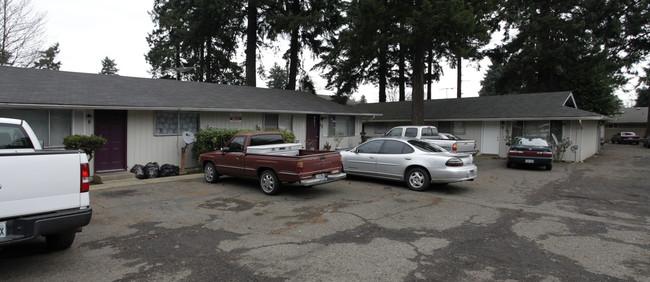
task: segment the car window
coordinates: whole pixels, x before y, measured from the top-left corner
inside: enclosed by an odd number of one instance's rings
[[[244,136],[239,136],[241,137],[236,137],[230,142],[229,146],[230,152],[242,152],[244,144],[246,140],[246,137]]]
[[[446,150],[436,145],[434,145],[425,141],[417,140],[409,140],[408,143],[423,151],[428,152],[445,152]]]
[[[33,148],[33,144],[32,144],[30,139],[22,128],[16,125],[0,125],[0,149],[24,149]]]
[[[407,128],[405,132],[405,136],[408,137],[417,137],[417,135],[418,129],[416,128]]]
[[[387,140],[384,144],[381,153],[384,154],[403,154],[404,152],[404,146],[409,147],[404,143],[399,141],[391,140]]]
[[[427,128],[423,128],[422,131],[422,137],[429,136],[437,136],[439,135],[437,129],[438,128],[433,127],[429,127]]]
[[[251,146],[265,145],[278,144],[283,144],[284,142],[283,138],[281,134],[265,134],[263,135],[255,135],[251,137],[250,147]]]
[[[402,136],[402,134],[403,128],[395,128],[386,133],[386,136]]]
[[[371,141],[361,145],[357,148],[357,152],[360,153],[379,153],[384,142],[384,140],[377,140],[375,141]]]

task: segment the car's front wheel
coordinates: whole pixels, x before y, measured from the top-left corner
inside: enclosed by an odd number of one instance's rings
[[[427,189],[430,185],[431,179],[427,171],[421,168],[412,168],[407,172],[406,177],[406,183],[409,189],[416,191],[423,191]]]
[[[216,168],[214,164],[210,162],[204,167],[204,177],[207,183],[214,183],[218,182],[219,178],[218,171],[217,173]]]

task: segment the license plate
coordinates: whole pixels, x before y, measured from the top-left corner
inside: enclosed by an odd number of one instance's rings
[[[3,238],[7,236],[6,231],[7,233],[6,228],[6,222],[0,222],[0,238]]]
[[[525,159],[525,163],[529,164],[533,164],[534,162],[534,160],[532,159]]]
[[[325,178],[324,174],[318,174],[314,176],[319,180],[324,181],[325,179]]]

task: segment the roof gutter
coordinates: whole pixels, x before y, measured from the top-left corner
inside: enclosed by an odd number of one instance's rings
[[[122,106],[107,106],[85,105],[73,105],[51,104],[26,104],[4,103],[0,103],[0,108],[21,108],[44,109],[73,109],[94,110],[98,109],[105,110],[131,110],[154,111],[176,111],[199,112],[231,112],[254,113],[271,113],[310,114],[337,115],[369,116],[370,117],[380,116],[383,114],[373,113],[334,112],[306,111],[271,110],[263,109],[240,109],[218,108],[206,108],[184,107],[144,107]]]

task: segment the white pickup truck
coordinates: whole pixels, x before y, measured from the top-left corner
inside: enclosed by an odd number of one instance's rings
[[[90,172],[86,154],[79,151],[57,151],[43,150],[33,131],[24,120],[0,118],[0,247],[34,238],[38,236],[44,236],[48,247],[54,250],[70,248],[75,238],[75,234],[90,222],[92,211],[89,198]]]
[[[393,128],[386,133],[385,136],[395,136],[410,137],[427,141],[437,145],[453,153],[469,153],[473,155],[477,155],[475,140],[465,139],[460,139],[450,134],[444,133],[439,133],[437,128],[434,126],[399,126]]]

